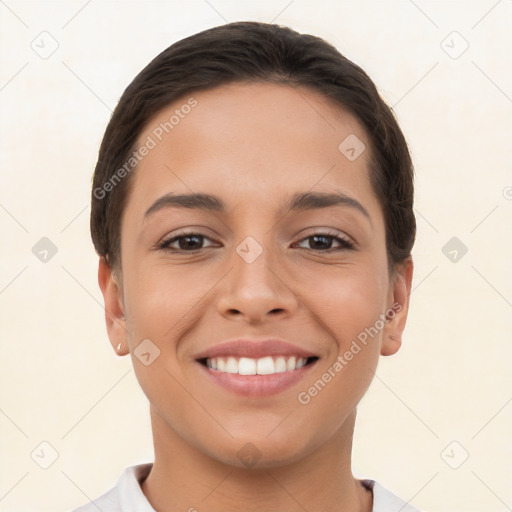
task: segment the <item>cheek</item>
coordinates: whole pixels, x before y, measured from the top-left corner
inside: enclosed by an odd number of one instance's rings
[[[175,338],[180,329],[180,325],[190,320],[201,306],[201,302],[215,282],[211,272],[203,274],[190,269],[162,264],[157,264],[149,266],[141,266],[129,277],[125,287],[125,298],[131,326],[130,334],[134,335],[133,343],[138,344],[136,337],[140,336],[164,340],[169,344],[170,337]]]
[[[300,403],[314,401],[319,415],[324,416],[321,412],[330,409],[329,404],[339,404],[339,414],[333,414],[333,421],[342,421],[344,413],[357,403],[369,386],[379,359],[382,331],[384,324],[381,315],[385,313],[387,288],[386,283],[386,275],[380,265],[376,264],[341,269],[335,274],[316,280],[317,285],[309,293],[309,303],[317,322],[322,325],[331,342],[323,364],[319,381],[306,383],[309,387],[302,390],[306,393]]]
[[[385,312],[385,291],[384,280],[379,276],[379,272],[361,271],[352,268],[336,279],[317,280],[314,294],[310,294],[311,302],[317,321],[323,325],[326,332],[332,341],[321,367],[312,379],[305,383],[296,398],[304,419],[317,434],[319,439],[328,438],[337,431],[368,389],[378,362],[383,323],[379,316]]]
[[[366,265],[364,266],[341,268],[336,271],[328,273],[321,277],[317,275],[315,281],[315,287],[310,289],[306,293],[311,310],[324,325],[332,336],[337,340],[340,351],[346,349],[345,344],[350,345],[351,340],[356,339],[359,334],[374,325],[385,310],[387,294],[386,276],[378,265]]]

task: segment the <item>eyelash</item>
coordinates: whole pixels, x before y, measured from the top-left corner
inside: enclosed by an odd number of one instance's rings
[[[298,243],[317,237],[322,237],[339,242],[341,246],[335,249],[331,248],[322,250],[306,249],[307,250],[311,250],[317,253],[326,253],[347,250],[355,250],[355,245],[348,239],[332,233],[326,233],[318,232],[301,239]],[[204,248],[187,251],[188,250],[170,248],[171,244],[185,238],[194,237],[199,237],[202,239],[210,239],[207,236],[196,232],[190,232],[188,233],[183,233],[170,239],[164,240],[157,245],[158,249],[172,252],[195,253],[204,249]]]

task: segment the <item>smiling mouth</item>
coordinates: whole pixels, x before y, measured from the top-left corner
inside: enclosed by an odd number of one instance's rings
[[[313,363],[319,359],[316,355],[308,358],[293,356],[267,356],[255,359],[255,358],[228,356],[230,357],[218,357],[197,359],[198,361],[209,369],[221,373],[244,375],[270,375],[298,370]]]

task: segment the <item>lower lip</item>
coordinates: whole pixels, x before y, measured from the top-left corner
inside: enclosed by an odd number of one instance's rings
[[[232,374],[211,369],[200,363],[197,363],[212,381],[230,391],[239,395],[257,397],[262,397],[274,395],[284,391],[297,383],[307,375],[316,364],[317,361],[314,362],[295,370],[267,375],[248,375]]]

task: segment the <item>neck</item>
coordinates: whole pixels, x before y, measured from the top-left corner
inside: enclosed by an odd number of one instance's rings
[[[155,461],[150,473],[140,487],[156,512],[176,512],[180,511],[199,512],[238,512],[242,509],[246,512],[254,512],[264,510],[279,510],[289,512],[315,512],[325,511],[370,512],[372,508],[372,494],[362,486],[361,482],[353,477],[350,464],[355,412],[354,410],[333,437],[312,453],[295,462],[265,469],[250,469],[231,466],[217,460],[200,451],[175,433],[151,406],[151,415],[155,454]]]

